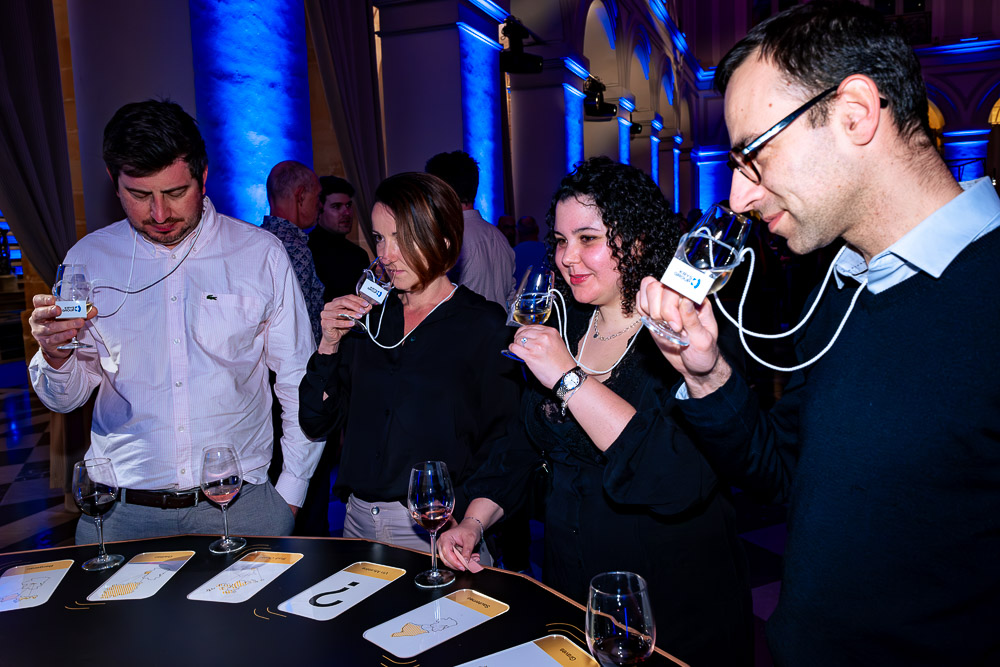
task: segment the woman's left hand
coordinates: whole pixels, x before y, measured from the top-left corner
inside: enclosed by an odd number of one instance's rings
[[[509,350],[525,361],[529,369],[542,385],[548,387],[554,386],[566,372],[578,365],[566,349],[564,342],[555,328],[541,325],[528,325],[518,328]]]

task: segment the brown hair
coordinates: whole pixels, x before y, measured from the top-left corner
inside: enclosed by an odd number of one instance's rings
[[[464,229],[464,218],[458,197],[452,188],[439,178],[430,174],[415,172],[407,172],[392,176],[384,180],[375,191],[374,200],[388,209],[395,221],[401,254],[417,276],[418,282],[414,289],[422,289],[436,278],[444,274],[455,265],[459,256]]]

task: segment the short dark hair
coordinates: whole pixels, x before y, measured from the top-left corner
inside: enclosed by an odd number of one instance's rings
[[[401,254],[419,279],[415,289],[422,289],[439,276],[443,275],[454,266],[460,253],[464,227],[464,219],[457,195],[444,181],[430,174],[415,172],[406,172],[389,177],[379,185],[374,194],[375,203],[380,203],[388,209],[395,221]]]
[[[134,177],[146,177],[165,169],[181,158],[187,163],[191,176],[203,187],[203,174],[209,162],[204,141],[198,129],[197,122],[176,103],[168,100],[150,100],[127,104],[118,109],[104,129],[103,158],[117,190],[120,173]]]
[[[353,199],[356,193],[354,186],[346,180],[334,175],[320,177],[320,201],[321,205],[325,204],[326,197],[331,194],[344,194]]]
[[[475,202],[479,181],[479,169],[478,164],[473,158],[461,150],[448,153],[440,153],[427,160],[425,167],[425,171],[440,178],[455,190],[462,204],[471,204]]]
[[[877,84],[881,96],[888,101],[890,111],[901,136],[906,140],[917,139],[933,143],[929,125],[926,87],[916,55],[898,33],[894,25],[887,22],[878,11],[849,0],[814,0],[806,4],[797,5],[758,24],[724,56],[715,72],[714,85],[723,95],[735,70],[755,53],[778,68],[792,85],[801,86],[808,97],[835,86],[852,74],[864,74]],[[809,120],[815,127],[825,122],[829,101],[824,101],[809,112]]]
[[[659,275],[667,266],[675,251],[679,240],[682,219],[671,211],[662,192],[648,175],[636,167],[619,163],[603,156],[591,158],[578,164],[573,172],[563,178],[552,199],[546,218],[550,230],[546,240],[549,264],[555,267],[555,213],[557,204],[572,197],[579,200],[590,199],[600,212],[602,221],[608,229],[608,244],[621,277],[621,294],[623,315],[632,315],[635,300],[642,279],[649,275]],[[566,295],[570,293],[561,276],[557,272],[556,287]]]

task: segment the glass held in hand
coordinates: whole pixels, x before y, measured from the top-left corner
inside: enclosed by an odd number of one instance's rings
[[[554,272],[543,266],[538,267],[530,266],[522,278],[514,298],[509,307],[509,322],[513,320],[514,326],[545,323],[551,314],[554,300]],[[508,350],[501,350],[501,354],[519,362],[524,361]]]
[[[56,280],[53,286],[52,292],[56,299],[55,305],[60,306],[62,313],[55,319],[72,319],[79,318],[84,319],[92,306],[92,285],[87,276],[86,266],[82,264],[60,264],[57,268]],[[79,348],[90,348],[94,345],[80,342],[75,335],[72,340],[56,347],[61,350],[71,350]]]
[[[647,584],[641,576],[628,572],[609,572],[596,575],[590,583],[586,619],[586,640],[591,653],[603,667],[640,664],[653,653],[655,645],[655,623],[652,612]]]
[[[370,265],[361,275],[356,285],[356,294],[373,306],[382,304],[385,300],[393,286],[390,272],[382,262],[380,257],[376,257]],[[365,329],[365,324],[345,313],[335,316],[340,319],[353,320],[357,329]]]
[[[98,533],[99,543],[99,551],[98,556],[83,563],[82,568],[88,571],[104,570],[118,566],[124,561],[124,556],[116,554],[108,554],[105,549],[103,534],[103,517],[114,505],[119,493],[119,488],[111,461],[106,458],[96,458],[77,462],[74,466],[72,479],[74,500],[83,513],[94,518]]]
[[[451,571],[438,568],[436,544],[437,531],[450,519],[455,503],[455,495],[446,464],[441,461],[428,461],[417,464],[411,471],[407,499],[407,506],[413,520],[428,531],[431,539],[430,552],[432,561],[431,568],[415,576],[415,583],[422,588],[435,588],[445,586],[453,582],[456,575]]]
[[[726,205],[720,203],[712,206],[689,233],[682,236],[674,256],[660,282],[699,305],[710,294],[720,290],[726,283],[741,259],[741,252],[746,244],[752,220],[750,216],[734,212]],[[652,333],[681,346],[687,346],[690,342],[685,331],[675,332],[667,323],[644,316],[641,320]]]
[[[227,511],[229,505],[240,491],[243,481],[241,466],[234,448],[227,446],[218,446],[205,449],[203,454],[200,485],[203,493],[210,501],[221,507],[224,521],[224,536],[208,545],[212,553],[221,554],[233,552],[246,546],[246,540],[241,537],[233,537],[229,535]]]

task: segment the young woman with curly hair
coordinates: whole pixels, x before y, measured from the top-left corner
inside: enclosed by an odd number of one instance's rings
[[[590,578],[603,571],[634,571],[648,580],[657,627],[657,646],[693,665],[752,665],[752,609],[745,558],[738,541],[728,489],[673,417],[675,399],[671,390],[679,376],[664,360],[634,311],[640,279],[665,268],[678,242],[680,219],[670,212],[658,187],[640,169],[593,157],[564,178],[549,207],[549,258],[557,272],[557,288],[570,297],[567,333],[576,357],[570,355],[555,326],[532,325],[519,328],[509,349],[524,360],[533,380],[522,399],[520,417],[526,436],[497,444],[486,464],[466,483],[472,502],[460,525],[442,535],[437,548],[447,564],[459,570],[479,568],[472,551],[483,530],[522,503],[530,473],[544,457],[551,472],[546,495],[543,579],[547,584],[585,605]]]

